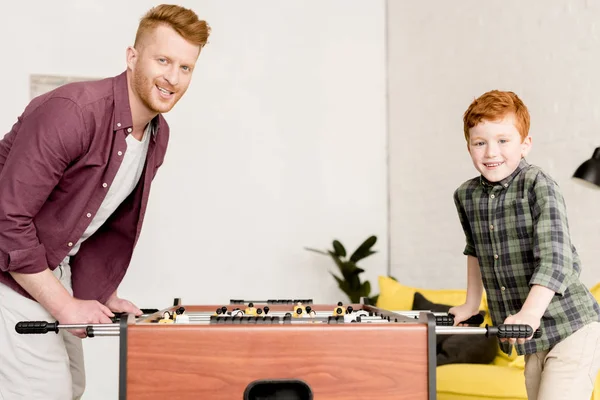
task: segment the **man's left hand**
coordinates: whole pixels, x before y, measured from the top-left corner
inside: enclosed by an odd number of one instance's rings
[[[142,315],[142,311],[130,301],[123,299],[118,297],[116,291],[108,299],[105,304],[112,312],[124,312],[133,314],[137,316]]]

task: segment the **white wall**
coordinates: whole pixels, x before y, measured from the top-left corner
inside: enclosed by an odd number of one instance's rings
[[[378,253],[363,263],[377,292],[376,277],[386,272],[387,258],[385,71],[385,2],[365,1],[226,2],[189,0],[178,2],[197,11],[214,28],[209,43],[201,57],[189,92],[167,117],[172,129],[170,149],[153,187],[145,227],[121,293],[143,307],[167,307],[175,296],[189,304],[226,303],[232,298],[279,298],[310,297],[323,302],[345,300],[328,271],[334,271],[330,260],[304,250],[303,246],[329,248],[334,237],[353,249],[371,234],[379,235]],[[5,4],[0,32],[4,57],[1,79],[4,95],[0,99],[0,124],[6,133],[29,100],[28,74],[52,74],[102,77],[119,74],[125,67],[125,48],[132,43],[140,16],[157,1],[35,1]],[[87,400],[117,398],[118,338],[93,338],[85,341],[88,378]]]
[[[573,172],[600,144],[600,42],[599,35],[600,3],[581,0],[564,0],[549,2],[498,1],[478,2],[473,0],[456,2],[437,0],[425,2],[388,1],[390,170],[390,230],[391,240],[390,253],[392,273],[406,284],[437,288],[466,287],[466,263],[463,255],[464,239],[451,196],[461,182],[477,175],[467,152],[462,131],[462,115],[473,99],[491,89],[514,90],[528,106],[532,117],[531,132],[533,147],[527,161],[541,166],[559,182],[567,203],[572,238],[580,254],[583,267],[582,279],[589,287],[600,281],[600,192],[579,185],[571,179]]]

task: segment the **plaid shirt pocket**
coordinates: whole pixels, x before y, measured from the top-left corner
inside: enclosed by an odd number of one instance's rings
[[[533,219],[532,217],[528,199],[517,199],[509,202],[508,206],[504,210],[505,213],[504,218],[507,237],[514,239],[531,239],[533,236]]]

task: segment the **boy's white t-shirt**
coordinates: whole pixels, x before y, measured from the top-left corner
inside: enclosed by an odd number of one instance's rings
[[[79,250],[81,243],[91,236],[110,216],[118,207],[126,197],[130,195],[138,183],[144,167],[149,143],[149,138],[153,133],[152,123],[149,123],[140,142],[130,134],[126,137],[127,148],[120,167],[109,190],[98,211],[80,239],[69,253],[69,256],[74,256]]]

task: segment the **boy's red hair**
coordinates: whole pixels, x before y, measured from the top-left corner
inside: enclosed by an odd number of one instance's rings
[[[515,93],[508,91],[504,91],[492,90],[482,95],[472,102],[464,114],[463,118],[465,139],[469,142],[469,129],[479,124],[482,120],[495,121],[500,120],[510,113],[515,113],[516,126],[523,141],[528,136],[530,125],[530,116],[527,107]]]

